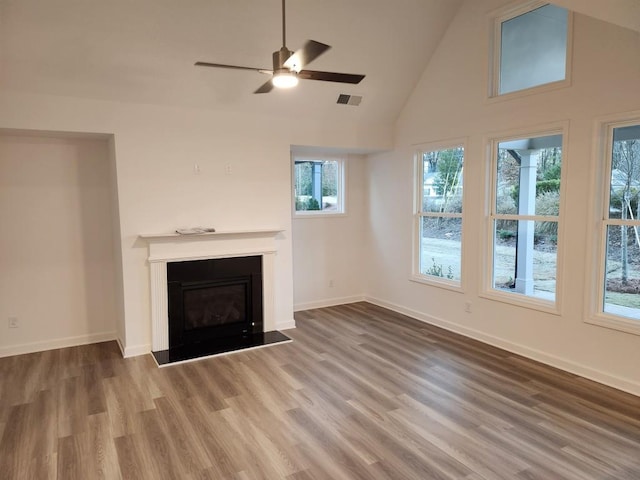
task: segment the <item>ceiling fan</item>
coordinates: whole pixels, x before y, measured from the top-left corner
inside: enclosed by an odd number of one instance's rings
[[[290,51],[286,46],[285,0],[282,0],[282,47],[272,55],[273,65],[273,70],[251,67],[204,62],[197,61],[194,66],[198,66],[233,69],[249,70],[272,75],[271,79],[258,88],[254,93],[268,93],[274,88],[290,88],[298,85],[298,79],[303,79],[324,81],[353,84],[357,84],[366,76],[364,75],[308,70],[302,69],[307,65],[331,48],[329,45],[309,39],[303,47],[295,52]]]

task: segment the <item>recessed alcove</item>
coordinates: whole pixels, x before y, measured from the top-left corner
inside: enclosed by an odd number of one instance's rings
[[[110,135],[4,129],[0,129],[0,216],[3,221],[0,242],[0,303],[3,317],[16,318],[17,328],[6,329],[0,337],[0,356],[5,356],[116,339],[121,306],[118,291],[121,273],[117,259],[118,215],[115,191],[114,160],[109,147]]]

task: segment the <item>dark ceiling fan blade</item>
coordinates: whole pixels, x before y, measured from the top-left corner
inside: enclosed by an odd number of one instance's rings
[[[269,80],[260,87],[255,91],[252,93],[256,94],[267,93],[271,91],[274,88],[271,80]]]
[[[295,52],[285,61],[283,66],[284,66],[299,73],[304,67],[331,48],[330,46],[323,43],[312,40],[308,40],[303,47]]]
[[[198,61],[193,65],[198,66],[233,69],[244,70],[256,71],[262,73],[272,73],[271,70],[252,67],[240,66],[224,64],[212,63],[206,62],[202,62]]]
[[[302,79],[325,81],[341,83],[358,84],[365,78],[365,75],[328,72],[307,70],[303,70],[298,73],[298,77]]]

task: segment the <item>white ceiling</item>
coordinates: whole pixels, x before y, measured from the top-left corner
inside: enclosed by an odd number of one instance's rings
[[[0,89],[140,103],[191,106],[216,109],[325,118],[341,118],[384,125],[394,121],[463,0],[287,0],[287,46],[294,51],[310,38],[331,45],[332,49],[310,65],[310,69],[367,74],[360,85],[344,85],[304,80],[295,90],[258,95],[251,93],[267,79],[265,75],[248,71],[210,69],[192,66],[196,60],[271,68],[271,53],[281,47],[281,0],[0,0]],[[640,29],[639,0],[557,0],[557,4],[631,28]],[[339,93],[363,95],[360,107],[335,105]]]
[[[337,109],[354,120],[385,124],[395,120],[462,0],[288,0],[287,5],[287,46],[294,51],[310,38],[334,47],[310,65],[309,69],[367,74],[360,85],[343,85],[324,82],[304,81],[294,90],[258,95],[251,93],[269,78],[256,72],[212,69],[192,66],[196,60],[271,68],[271,53],[281,47],[281,0],[0,0],[0,89],[141,103],[177,105],[267,113],[321,116]],[[336,105],[339,93],[363,95],[361,107]]]
[[[554,0],[553,3],[559,6],[587,15],[630,29],[640,32],[640,0]]]

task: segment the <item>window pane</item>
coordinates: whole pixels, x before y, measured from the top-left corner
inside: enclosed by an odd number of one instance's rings
[[[640,227],[628,226],[607,226],[607,245],[605,269],[606,275],[604,306],[604,311],[611,314],[640,320],[640,231]]]
[[[502,142],[498,146],[498,151],[496,193],[496,213],[503,214],[558,216],[560,199],[560,185],[562,158],[562,135],[551,135],[542,137],[526,138]]]
[[[294,168],[295,211],[319,211],[337,213],[341,211],[340,192],[341,181],[340,177],[341,173],[340,162],[334,160],[330,161],[295,161]]]
[[[464,156],[463,147],[434,151],[422,153],[423,171],[423,197],[422,210],[429,212],[449,212],[462,213],[463,162]]]
[[[461,242],[462,218],[423,217],[421,222],[420,243],[420,274],[429,275],[457,281],[461,280]]]
[[[567,33],[568,13],[566,9],[551,5],[547,5],[503,22],[501,28],[501,48],[499,93],[503,94],[566,79]]]
[[[522,294],[555,302],[557,266],[557,222],[540,222],[528,221],[496,220],[494,225],[493,288],[503,291]]]
[[[624,219],[638,219],[640,187],[640,125],[627,127],[615,128],[613,132],[613,146],[612,150],[609,204],[609,218]]]

